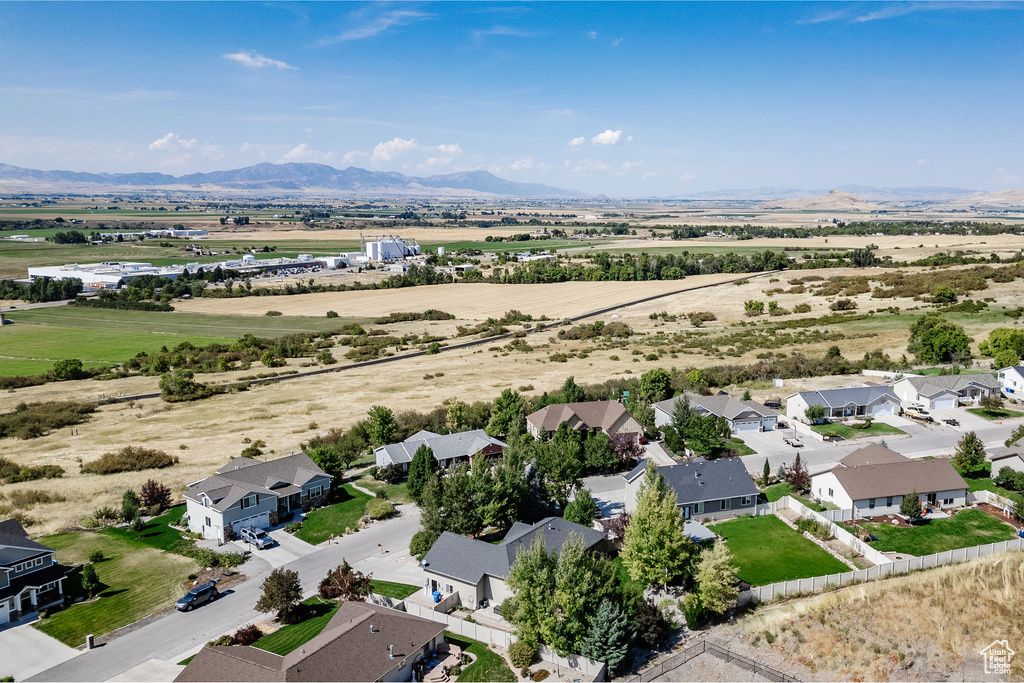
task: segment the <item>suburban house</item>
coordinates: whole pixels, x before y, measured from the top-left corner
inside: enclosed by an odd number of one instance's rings
[[[855,387],[823,390],[797,393],[787,397],[787,408],[786,415],[791,419],[806,422],[805,412],[811,405],[822,405],[825,409],[825,417],[832,419],[836,418],[873,417],[900,413],[900,400],[891,388],[886,386],[863,386]]]
[[[457,594],[456,602],[474,610],[484,606],[484,601],[498,606],[512,594],[505,582],[519,549],[529,547],[540,534],[549,551],[558,551],[572,537],[579,536],[587,549],[603,553],[612,549],[601,531],[556,517],[549,517],[533,525],[517,523],[512,526],[501,543],[497,545],[444,531],[425,556],[421,564],[424,570],[424,595],[431,600],[435,591],[445,598]]]
[[[914,491],[918,493],[923,506],[944,507],[960,507],[965,505],[968,485],[947,460],[913,460],[875,443],[855,451],[840,460],[833,469],[811,475],[811,494],[820,501],[833,503],[843,510],[852,510],[856,518],[898,514],[903,496]]]
[[[567,422],[572,429],[581,432],[591,432],[602,431],[610,437],[625,435],[635,440],[644,432],[644,428],[625,408],[622,404],[614,401],[595,401],[587,402],[548,405],[527,416],[527,429],[532,436],[539,438],[543,434],[553,434],[562,422]]]
[[[54,604],[62,603],[64,598],[62,582],[66,574],[65,568],[58,564],[52,549],[30,539],[19,521],[15,519],[0,521],[0,625],[15,621]]]
[[[991,464],[991,473],[994,478],[1003,467],[1008,467],[1018,472],[1024,472],[1024,446],[1015,444],[1011,446],[1001,449],[989,457]]]
[[[998,370],[997,377],[1000,383],[1003,392],[1010,394],[1014,394],[1024,392],[1024,366],[1019,365],[1015,366],[1011,366]]]
[[[675,492],[678,504],[685,519],[719,519],[754,513],[758,498],[758,490],[740,458],[724,458],[713,460],[698,458],[689,462],[658,467],[657,471]],[[636,509],[638,496],[646,468],[646,461],[641,460],[635,468],[625,475],[625,511],[631,513]]]
[[[753,400],[744,401],[735,399],[726,394],[704,396],[686,391],[685,394],[653,404],[655,412],[655,424],[659,427],[671,424],[676,405],[684,396],[688,397],[691,407],[701,415],[712,415],[726,419],[733,433],[768,431],[775,430],[780,414]]]
[[[482,430],[477,430],[441,435],[426,430],[422,430],[402,442],[379,447],[374,450],[377,466],[384,467],[394,464],[402,465],[403,471],[407,471],[410,463],[419,447],[425,445],[431,448],[435,458],[443,468],[453,467],[463,462],[471,464],[475,455],[489,456],[500,455],[506,444],[489,436]]]
[[[235,536],[245,526],[264,528],[276,525],[279,518],[308,504],[321,502],[330,488],[332,476],[325,473],[304,452],[265,462],[247,458],[235,458],[211,476],[189,485],[185,493],[189,530],[210,539],[226,542],[225,530],[232,529]]]
[[[254,647],[232,646],[205,646],[174,679],[179,682],[242,681],[410,681],[414,663],[444,643],[444,625],[439,623],[400,611],[364,602],[342,601],[333,617],[318,635],[286,655],[282,656]]]
[[[964,402],[977,403],[982,397],[994,394],[998,395],[1003,385],[999,380],[987,373],[973,374],[919,376],[907,376],[893,384],[893,391],[905,404],[919,404],[926,408],[938,409],[953,408]]]

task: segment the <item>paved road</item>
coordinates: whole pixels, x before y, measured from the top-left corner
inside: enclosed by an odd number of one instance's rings
[[[58,301],[22,304],[21,305],[0,307],[0,311],[6,313],[43,308],[62,306],[67,305],[71,300],[60,300]]]
[[[226,589],[222,597],[189,613],[172,612],[102,646],[44,671],[29,679],[33,681],[106,681],[153,658],[167,662],[177,662],[210,640],[247,624],[265,620],[268,616],[253,609],[260,595],[262,580],[271,572],[271,564],[255,555],[242,569],[250,578]],[[408,545],[419,524],[418,511],[413,505],[400,506],[402,514],[397,518],[373,524],[365,530],[336,540],[332,545],[318,546],[317,551],[283,566],[299,572],[305,594],[312,594],[326,573],[346,559],[361,571],[374,573],[375,578],[419,584],[420,573],[408,552]],[[377,545],[382,543],[385,554]]]

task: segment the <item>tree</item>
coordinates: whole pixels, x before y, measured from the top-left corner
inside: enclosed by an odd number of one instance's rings
[[[769,486],[771,476],[771,472],[769,462],[767,458],[766,459],[763,467],[762,480],[762,486]]]
[[[1024,424],[1018,426],[1012,431],[1010,437],[1003,443],[1007,448],[1016,443],[1022,438],[1024,438]]]
[[[276,611],[278,620],[287,623],[295,615],[296,609],[302,598],[302,588],[299,576],[296,571],[279,568],[273,570],[262,584],[262,593],[255,607],[256,610],[267,613]]]
[[[723,614],[729,606],[738,596],[735,575],[735,568],[732,563],[732,555],[724,543],[718,543],[701,551],[695,576],[695,580],[701,604],[705,610],[718,614]]]
[[[750,390],[749,389],[745,389],[741,400],[744,401],[748,401],[752,400],[752,395]]]
[[[900,513],[912,521],[920,519],[923,515],[923,510],[919,495],[915,490],[908,494],[904,495],[901,501],[900,508]]]
[[[51,373],[56,380],[60,381],[80,379],[84,374],[82,361],[78,359],[63,359],[55,362],[51,369]]]
[[[810,485],[810,476],[808,470],[803,464],[799,452],[795,458],[793,465],[785,471],[785,479],[796,491],[805,491],[809,489]]]
[[[486,433],[491,436],[499,436],[509,434],[516,428],[521,433],[525,432],[525,401],[519,393],[510,389],[505,389],[493,405],[490,421],[485,429]]]
[[[598,507],[596,503],[593,499],[589,490],[585,489],[581,489],[576,492],[574,499],[565,508],[563,514],[564,519],[590,528],[598,514]]]
[[[150,508],[156,505],[162,510],[170,507],[171,499],[171,492],[169,488],[156,480],[150,479],[141,487],[141,505],[145,508]]]
[[[624,433],[620,433],[611,439],[612,449],[620,464],[630,468],[645,454],[645,449],[643,445],[639,443],[639,440],[632,435]]]
[[[570,428],[567,422],[562,422],[549,442],[536,444],[534,448],[537,463],[544,474],[548,485],[549,494],[560,506],[564,508],[574,490],[582,487],[583,459],[583,447],[580,433]]]
[[[445,409],[445,426],[453,432],[457,432],[469,426],[469,407],[466,403],[454,398],[448,398],[443,401],[442,405]]]
[[[576,403],[585,401],[585,395],[583,391],[575,382],[573,376],[569,376],[565,381],[561,390],[562,401],[566,403]]]
[[[197,400],[207,397],[213,393],[210,387],[194,380],[194,374],[191,370],[180,368],[170,372],[163,372],[158,385],[160,389],[162,399],[169,402]]]
[[[358,450],[344,448],[341,442],[323,443],[307,449],[306,453],[315,464],[326,473],[333,476],[338,482],[342,479],[349,466],[358,458],[360,454]]]
[[[81,584],[82,588],[91,599],[101,585],[94,564],[90,562],[84,565],[81,571]]]
[[[624,662],[633,638],[633,631],[626,613],[612,601],[605,599],[601,604],[580,649],[580,654],[589,659],[605,663],[610,674],[616,675]]]
[[[760,301],[749,300],[744,302],[744,311],[746,316],[751,317],[762,315],[764,311],[764,303]]]
[[[985,469],[986,455],[984,444],[974,431],[966,433],[958,442],[955,453],[952,459],[952,464],[963,474],[968,476]]]
[[[996,357],[1000,351],[1014,351],[1018,359],[1024,356],[1024,331],[1012,328],[996,328],[990,332],[988,339],[983,341],[979,344],[979,350],[982,355]],[[997,363],[995,367],[1004,367],[1017,364],[1013,362],[1005,365]]]
[[[515,627],[517,638],[533,645],[549,641],[554,631],[555,614],[554,601],[555,572],[557,560],[555,555],[549,554],[544,544],[541,531],[527,548],[519,550],[510,570],[506,583],[513,594],[502,603],[502,616]]]
[[[476,497],[472,480],[468,472],[468,465],[462,464],[441,478],[442,490],[442,507],[444,519],[445,529],[454,533],[467,536],[475,536],[483,530],[483,523],[480,506]]]
[[[837,359],[842,357],[841,350],[838,345],[833,345],[828,348],[826,352],[825,357],[831,359]]]
[[[633,623],[636,630],[636,639],[651,649],[657,650],[661,648],[668,636],[670,629],[669,623],[661,609],[649,597],[640,601],[633,613]]]
[[[430,478],[424,488],[420,498],[421,515],[420,522],[421,530],[415,534],[410,549],[412,555],[419,555],[418,547],[426,552],[446,529],[442,503],[443,497],[440,476],[435,475]]]
[[[993,367],[999,369],[1019,365],[1021,358],[1017,351],[1013,349],[1003,349],[996,352],[993,357]]]
[[[641,376],[637,393],[640,400],[647,403],[654,403],[668,398],[671,390],[671,376],[669,372],[661,368],[656,368],[646,372]]]
[[[825,417],[826,411],[823,405],[817,404],[811,405],[805,410],[805,417],[810,423],[814,424],[824,419]]]
[[[676,401],[671,425],[683,441],[683,447],[689,446],[691,450],[706,455],[710,455],[721,449],[723,442],[729,438],[731,433],[728,423],[724,418],[710,414],[701,416],[691,405],[689,395],[685,394]]]
[[[667,585],[684,577],[692,550],[692,544],[683,533],[683,520],[679,510],[675,491],[668,486],[653,464],[649,463],[638,493],[637,508],[632,515],[624,535],[623,547],[620,557],[631,578],[646,585]]]
[[[620,462],[613,446],[613,441],[603,432],[599,431],[593,434],[583,442],[584,453],[583,457],[586,468],[589,472],[597,473],[612,472]]]
[[[418,501],[429,479],[439,471],[440,467],[431,448],[425,444],[421,444],[416,451],[409,467],[407,484],[409,493],[413,499]]]
[[[957,295],[949,285],[941,285],[935,289],[932,296],[932,301],[935,303],[945,304],[954,303],[957,301]]]
[[[372,446],[377,447],[393,443],[398,429],[398,425],[392,410],[383,406],[374,405],[368,412],[368,419],[366,423],[366,429]]]
[[[685,375],[685,378],[690,385],[695,389],[699,391],[706,389],[709,383],[706,370],[699,368],[692,370]]]
[[[121,520],[124,522],[130,522],[138,516],[141,503],[139,497],[134,490],[128,489],[123,494],[121,508]]]
[[[320,581],[318,592],[321,597],[327,599],[337,599],[351,601],[363,601],[373,590],[371,576],[354,570],[344,558],[342,564],[329,571],[326,577]]]
[[[943,318],[934,312],[920,317],[911,327],[907,349],[925,363],[941,363],[954,362],[961,363],[971,358],[970,347],[971,339],[967,336],[962,327]]]

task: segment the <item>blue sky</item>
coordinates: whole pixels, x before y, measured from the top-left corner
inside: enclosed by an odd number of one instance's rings
[[[96,172],[158,171],[176,174],[232,168],[261,162],[310,161],[422,175],[482,168],[504,177],[620,196],[672,196],[714,189],[768,186],[819,189],[848,184],[891,186],[937,185],[996,191],[1024,186],[1024,4],[980,3],[282,3],[81,3],[2,3],[0,15],[0,163]]]

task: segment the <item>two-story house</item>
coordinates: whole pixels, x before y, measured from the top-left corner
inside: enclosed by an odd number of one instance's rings
[[[62,602],[64,598],[62,582],[66,574],[65,568],[59,565],[55,558],[55,551],[30,539],[21,524],[15,519],[0,521],[0,625],[15,621],[29,614]]]

